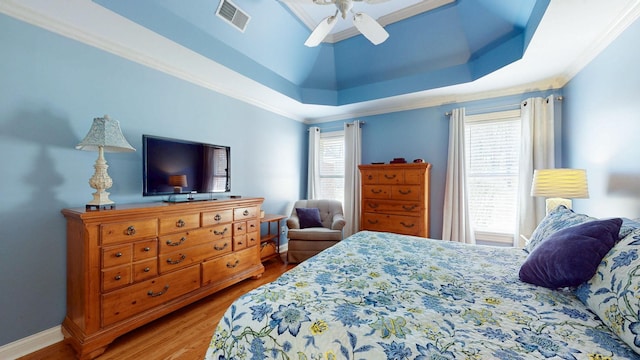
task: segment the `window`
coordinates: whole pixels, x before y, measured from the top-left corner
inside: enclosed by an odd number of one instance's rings
[[[517,200],[521,125],[520,116],[520,110],[467,116],[465,120],[466,169],[469,194],[469,211],[477,240],[512,244],[516,228]]]
[[[333,199],[344,202],[344,173],[345,169],[344,136],[344,131],[331,132],[321,133],[319,145],[319,158],[320,198],[325,199]]]

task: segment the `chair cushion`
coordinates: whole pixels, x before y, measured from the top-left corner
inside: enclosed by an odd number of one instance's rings
[[[317,240],[342,240],[342,230],[333,230],[322,227],[313,227],[315,228],[297,229],[289,229],[288,234],[288,238],[291,240],[308,240],[312,241]]]
[[[298,216],[300,224],[300,228],[302,229],[316,227],[323,227],[320,217],[320,213],[318,208],[296,208],[296,212]]]

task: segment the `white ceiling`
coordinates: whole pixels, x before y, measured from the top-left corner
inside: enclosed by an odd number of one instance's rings
[[[516,62],[473,82],[388,98],[340,106],[305,105],[208,59],[88,0],[0,0],[0,12],[107,51],[185,80],[293,119],[311,123],[352,118],[456,102],[460,102],[562,87],[625,29],[640,16],[640,0],[552,0],[523,58]]]

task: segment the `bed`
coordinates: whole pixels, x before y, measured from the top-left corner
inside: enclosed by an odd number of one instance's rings
[[[616,230],[615,246],[599,261],[594,278],[577,286],[551,289],[522,281],[519,274],[523,265],[545,241],[538,241],[527,249],[467,245],[388,233],[363,231],[353,235],[294,268],[275,281],[243,295],[228,308],[212,337],[205,359],[536,359],[545,358],[568,359],[640,359],[633,334],[624,328],[634,328],[631,317],[622,322],[611,313],[612,304],[617,303],[616,314],[638,316],[638,297],[634,291],[615,295],[623,282],[630,289],[636,285],[607,273],[615,257],[635,246],[634,241],[640,243],[640,224],[632,222]],[[577,215],[569,210],[555,219],[562,219],[562,226],[550,219],[536,229],[538,240],[563,228],[578,226],[567,220],[567,214]],[[618,295],[634,303],[623,309]],[[640,266],[632,259],[626,266]],[[579,223],[595,220],[585,216]]]

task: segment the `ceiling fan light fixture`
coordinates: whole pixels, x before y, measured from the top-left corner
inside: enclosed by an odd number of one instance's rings
[[[371,42],[375,45],[378,45],[386,41],[389,36],[388,32],[376,21],[370,16],[364,13],[354,13],[353,22],[356,28]]]
[[[319,45],[334,27],[336,23],[336,18],[337,12],[336,15],[329,16],[321,21],[316,27],[307,39],[304,44],[305,46],[310,47],[315,47]]]

